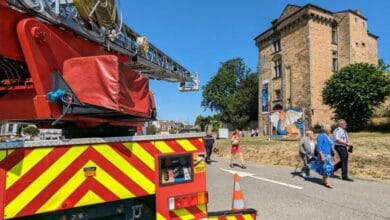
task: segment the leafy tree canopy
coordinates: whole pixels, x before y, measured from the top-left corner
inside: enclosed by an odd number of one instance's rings
[[[349,125],[347,126],[352,130],[360,130],[366,127],[368,120],[373,114],[375,107],[384,102],[386,96],[390,95],[390,80],[381,69],[370,64],[364,63],[358,63],[343,68],[334,74],[326,83],[322,93],[324,104],[330,105],[335,111],[337,120],[341,118],[346,119]]]
[[[218,113],[217,116],[221,121],[231,123],[235,127],[241,128],[245,127],[249,120],[257,119],[258,107],[258,79],[257,74],[250,74],[250,69],[247,67],[242,58],[235,58],[222,63],[216,74],[203,88],[203,98],[201,106],[209,109]]]

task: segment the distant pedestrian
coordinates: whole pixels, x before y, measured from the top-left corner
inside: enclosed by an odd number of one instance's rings
[[[211,157],[213,147],[215,140],[213,136],[211,131],[208,131],[206,136],[204,138],[205,142],[206,156],[206,163],[209,164],[211,163],[210,157]]]
[[[329,181],[329,176],[331,176],[333,172],[334,168],[331,156],[331,154],[333,150],[333,142],[330,136],[331,132],[331,127],[328,125],[323,125],[322,128],[322,132],[318,135],[317,140],[317,150],[318,156],[316,160],[312,161],[309,165],[309,167],[319,173],[319,174],[323,176],[323,183],[326,187],[331,188],[333,188]]]
[[[251,137],[254,137],[255,135],[255,131],[252,127],[251,132]]]
[[[240,157],[241,163],[241,167],[242,169],[246,169],[246,167],[244,164],[243,155],[240,146],[240,132],[237,128],[235,131],[233,131],[231,139],[231,154],[230,165],[228,165],[232,168],[234,168],[233,161],[237,155],[237,153]]]
[[[257,127],[255,134],[256,137],[258,137],[259,133],[259,129]]]
[[[337,123],[338,127],[334,130],[333,134],[334,138],[335,148],[340,158],[340,160],[335,166],[335,171],[336,171],[341,168],[342,174],[342,179],[346,181],[354,181],[348,175],[348,152],[352,153],[353,146],[350,140],[346,130],[347,124],[345,120],[344,119],[340,119]]]
[[[301,173],[302,177],[306,178],[310,178],[310,170],[308,166],[308,165],[310,161],[316,159],[314,158],[315,154],[315,145],[313,135],[313,131],[309,130],[306,131],[306,136],[301,139],[299,145],[299,155],[302,160],[304,164],[304,166],[302,168]]]

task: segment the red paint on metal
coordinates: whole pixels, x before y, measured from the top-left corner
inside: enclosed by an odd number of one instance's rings
[[[51,91],[52,75],[54,71],[62,72],[63,65],[64,61],[71,58],[102,55],[115,55],[123,65],[131,62],[130,56],[114,51],[108,51],[103,47],[96,43],[87,40],[75,34],[69,30],[64,30],[54,26],[49,26],[38,20],[27,15],[11,9],[6,2],[2,0],[0,6],[0,42],[8,42],[0,48],[0,56],[10,59],[19,61],[26,62],[31,77],[25,81],[34,84],[24,88],[29,91],[22,91],[23,87],[19,85],[14,87],[0,88],[1,92],[6,90],[0,100],[0,106],[7,106],[2,109],[2,113],[0,119],[13,120],[24,120],[51,123],[46,119],[56,119],[61,115],[58,104],[53,103],[49,103],[46,97],[47,93]],[[135,122],[123,120],[119,121],[108,119],[79,116],[70,116],[63,119],[80,124],[86,127],[99,125],[105,123],[113,125],[134,126],[140,131],[143,126],[143,122]],[[145,97],[148,97],[150,104],[140,106],[148,113],[143,113],[142,117],[149,118],[150,116],[149,108],[155,109],[153,94],[148,90]],[[15,106],[31,106],[28,108],[15,108]],[[124,67],[125,71],[134,72],[127,67]],[[138,105],[137,100],[134,105]],[[121,107],[125,109],[126,105]]]

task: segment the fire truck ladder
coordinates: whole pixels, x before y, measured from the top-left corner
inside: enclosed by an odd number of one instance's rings
[[[140,35],[126,25],[122,23],[122,15],[116,10],[116,5],[119,5],[119,0],[21,0],[8,0],[8,3],[13,7],[26,13],[30,13],[53,24],[71,29],[78,34],[105,47],[109,50],[114,50],[128,55],[132,58],[128,65],[133,69],[138,71],[151,79],[163,80],[171,82],[179,82],[179,91],[197,91],[199,82],[198,74],[192,73],[175,61],[152,44],[148,42],[147,38]]]

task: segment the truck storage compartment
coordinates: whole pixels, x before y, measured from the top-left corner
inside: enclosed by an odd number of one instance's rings
[[[148,79],[119,62],[117,57],[112,55],[104,55],[102,56],[92,56],[88,57],[72,58],[65,61],[63,69],[63,77],[65,81],[77,98],[81,103],[111,110],[120,113],[140,117],[149,117],[151,113],[151,108],[153,108],[152,95],[149,90]]]

